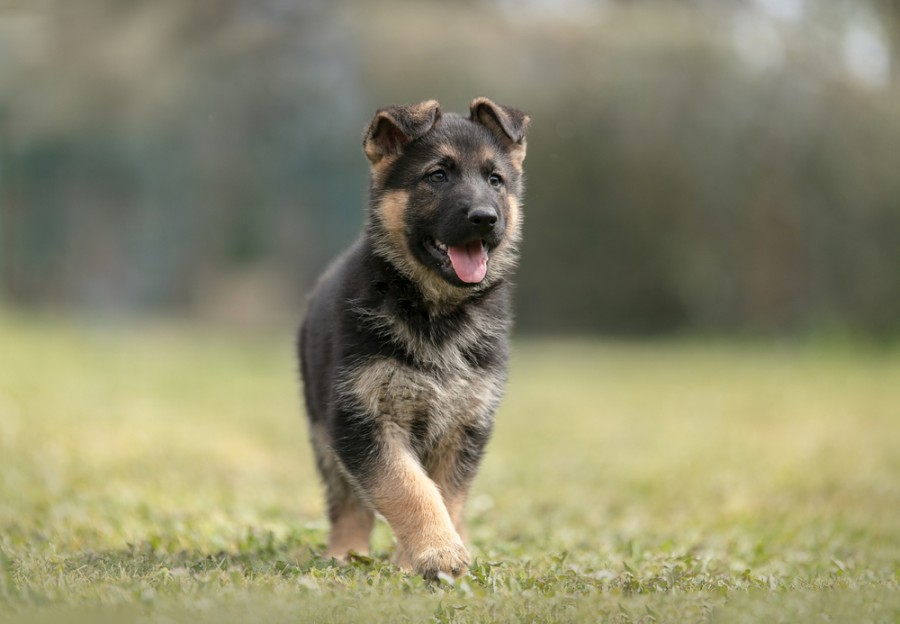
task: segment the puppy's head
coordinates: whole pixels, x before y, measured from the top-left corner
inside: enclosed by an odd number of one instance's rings
[[[371,211],[369,229],[376,252],[417,283],[428,298],[438,300],[457,299],[488,286],[508,273],[514,266],[521,225],[520,201],[523,185],[522,166],[526,150],[525,134],[530,120],[523,112],[493,103],[484,97],[473,100],[468,117],[442,113],[438,102],[431,100],[411,106],[394,106],[379,110],[365,132],[363,146],[371,165]]]

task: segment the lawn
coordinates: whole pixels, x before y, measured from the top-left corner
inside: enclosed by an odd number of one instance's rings
[[[301,410],[290,328],[262,332],[171,322],[144,322],[121,325],[0,314],[0,621],[286,622],[427,621],[797,622],[801,621],[900,622],[900,351],[843,346],[685,340],[653,342],[519,340],[515,346],[510,386],[468,510],[475,566],[456,584],[427,584],[390,566],[391,536],[383,522],[376,529],[373,557],[340,568],[321,558],[327,529]]]

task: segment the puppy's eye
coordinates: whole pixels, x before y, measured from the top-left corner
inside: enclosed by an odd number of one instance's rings
[[[495,188],[500,188],[503,184],[503,179],[500,175],[495,173],[490,175],[488,179],[490,185]]]
[[[437,184],[447,181],[447,173],[443,170],[439,169],[434,171],[427,175],[427,179],[431,182]]]

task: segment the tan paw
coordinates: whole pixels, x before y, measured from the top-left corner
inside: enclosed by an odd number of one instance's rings
[[[438,578],[439,573],[443,573],[455,578],[460,576],[468,570],[471,560],[469,553],[461,543],[452,542],[444,546],[427,548],[412,558],[412,569],[417,573],[422,575],[425,579],[434,580]]]

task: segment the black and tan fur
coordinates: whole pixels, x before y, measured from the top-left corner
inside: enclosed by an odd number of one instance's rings
[[[397,541],[396,562],[431,579],[441,573],[460,575],[469,567],[463,507],[492,428],[505,383],[511,314],[509,276],[516,262],[521,225],[522,165],[526,150],[525,133],[530,119],[520,111],[479,98],[472,102],[469,117],[442,113],[437,101],[379,109],[365,133],[362,147],[371,164],[370,202],[364,233],[325,273],[314,290],[300,336],[300,355],[313,448],[326,488],[328,514],[331,524],[327,555],[342,560],[352,551],[366,554],[376,511],[391,525]],[[487,271],[479,283],[465,283],[440,249],[478,242],[487,250]]]

